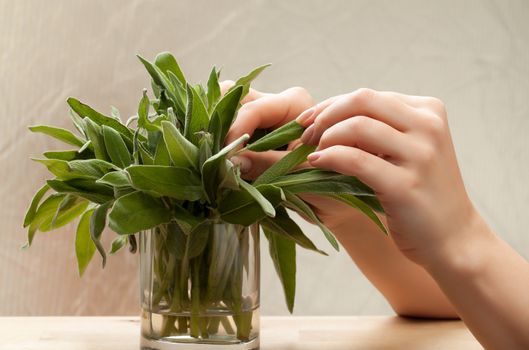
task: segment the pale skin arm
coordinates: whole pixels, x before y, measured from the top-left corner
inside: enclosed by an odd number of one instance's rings
[[[298,123],[309,126],[301,140],[306,143],[318,145],[318,152],[308,157],[310,164],[357,177],[375,190],[385,210],[391,239],[385,239],[367,222],[351,212],[318,198],[307,198],[336,234],[357,264],[400,314],[414,316],[451,317],[459,315],[476,337],[487,349],[529,349],[529,263],[497,236],[487,225],[474,208],[465,190],[457,164],[443,104],[437,99],[363,89],[358,91],[327,100],[306,111],[298,119]],[[281,125],[312,105],[306,94],[299,93],[290,100],[284,96],[267,104],[265,99],[242,112],[229,134],[233,138],[245,132],[251,133],[257,128]],[[275,152],[267,154],[245,154],[246,159],[241,161],[247,167],[250,178],[282,155]],[[353,220],[359,225],[353,231],[348,227]]]

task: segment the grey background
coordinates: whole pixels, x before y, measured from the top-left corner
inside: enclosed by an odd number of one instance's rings
[[[529,254],[528,217],[525,206],[529,201],[529,154],[527,139],[529,128],[529,2],[523,0],[455,1],[118,1],[0,0],[0,170],[0,315],[81,314],[85,315],[138,314],[137,258],[125,252],[111,258],[105,271],[100,269],[97,256],[82,280],[78,280],[73,246],[74,226],[37,236],[34,245],[28,252],[17,249],[26,239],[21,224],[27,204],[47,173],[27,158],[50,148],[60,149],[64,146],[28,132],[26,126],[33,124],[50,124],[68,127],[66,97],[75,96],[107,113],[111,104],[119,108],[124,116],[133,114],[143,88],[149,85],[146,73],[134,56],[137,52],[151,59],[158,51],[169,50],[176,55],[191,80],[204,82],[212,65],[221,66],[223,78],[235,78],[262,63],[272,62],[273,66],[255,83],[256,88],[274,93],[295,85],[306,87],[317,100],[363,87],[437,96],[445,101],[461,167],[468,190],[477,206],[495,230],[527,258]],[[381,296],[358,271],[345,252],[333,253],[327,258],[299,250],[297,314],[387,314],[392,312]],[[262,313],[267,314],[286,314],[281,290],[268,257],[263,253],[262,284]],[[314,227],[301,223],[307,233],[327,251],[332,252]]]

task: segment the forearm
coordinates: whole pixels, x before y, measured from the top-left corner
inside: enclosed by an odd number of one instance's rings
[[[421,267],[404,257],[389,238],[383,234],[371,221],[362,215],[355,212],[342,224],[331,224],[331,229],[359,268],[364,274],[384,296],[392,306],[396,313],[402,316],[451,318],[458,317],[456,311],[429,274]]]
[[[477,214],[467,232],[461,234],[461,240],[445,247],[441,250],[441,254],[428,264],[427,269],[437,282],[456,308],[461,317],[478,340],[488,349],[529,349],[529,341],[529,263],[507,244],[494,234],[482,219]]]

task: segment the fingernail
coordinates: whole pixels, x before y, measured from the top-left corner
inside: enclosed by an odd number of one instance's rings
[[[315,111],[315,107],[311,107],[313,108],[308,109],[303,112],[296,118],[296,122],[299,124],[303,126],[305,126],[310,118],[314,115]]]
[[[313,162],[319,159],[321,155],[321,153],[319,152],[314,152],[312,153],[307,156],[307,160],[310,162]]]
[[[230,159],[233,164],[239,166],[241,173],[246,173],[250,171],[251,167],[251,161],[249,158],[241,156],[234,156],[230,158]]]
[[[300,139],[304,144],[309,144],[307,143],[311,140],[314,133],[314,124],[312,124],[305,130]]]

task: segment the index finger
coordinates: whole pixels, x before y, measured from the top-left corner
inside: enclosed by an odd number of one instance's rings
[[[303,88],[295,87],[286,90],[278,94],[269,94],[245,104],[241,107],[235,120],[226,137],[226,145],[246,133],[252,135],[256,129],[275,128],[284,124],[294,119],[302,112],[314,104],[313,100],[309,93]]]

